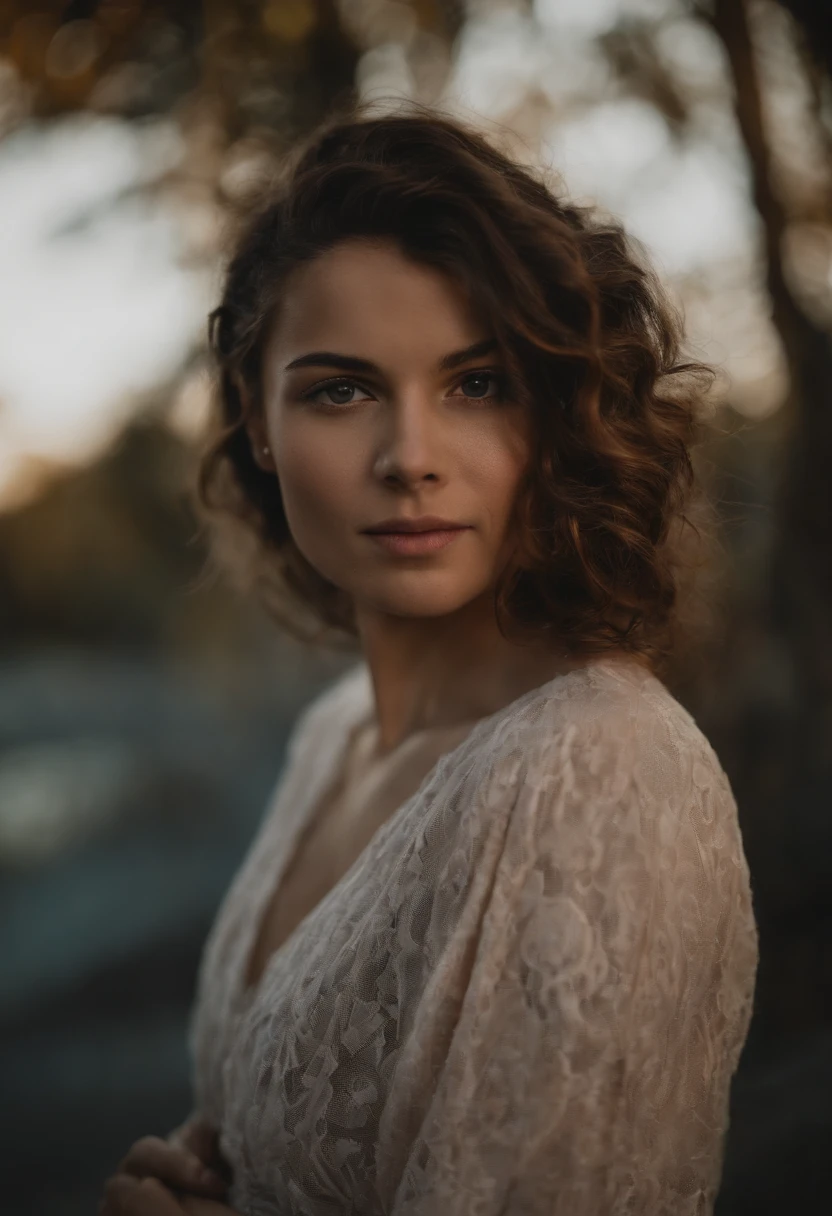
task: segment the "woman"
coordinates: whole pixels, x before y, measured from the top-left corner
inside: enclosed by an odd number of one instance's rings
[[[200,497],[214,518],[244,528],[226,554],[241,556],[280,622],[295,631],[356,639],[363,658],[299,716],[273,803],[220,911],[203,957],[192,1031],[196,1100],[192,1120],[169,1140],[139,1141],[109,1184],[102,1212],[162,1214],[481,1216],[699,1216],[711,1212],[720,1179],[730,1084],[749,1026],[758,954],[749,878],[731,788],[708,741],[657,675],[679,637],[679,552],[696,486],[691,464],[705,369],[679,361],[677,323],[652,278],[636,261],[620,229],[559,201],[540,181],[459,123],[422,111],[385,118],[358,115],[330,123],[302,148],[239,244],[211,330],[220,376],[218,428],[201,464]],[[211,1183],[195,1178],[206,1163],[226,1171]]]

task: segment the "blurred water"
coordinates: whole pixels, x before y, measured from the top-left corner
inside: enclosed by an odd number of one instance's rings
[[[286,740],[298,707],[299,689],[255,684],[233,698],[156,660],[80,653],[38,654],[0,665],[0,890],[0,1073],[5,1081],[0,1123],[3,1213],[61,1216],[95,1212],[103,1180],[136,1137],[169,1131],[190,1108],[186,1029],[199,953],[220,899],[255,830],[281,768]]]

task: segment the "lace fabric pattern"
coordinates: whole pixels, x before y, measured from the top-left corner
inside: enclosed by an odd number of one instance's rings
[[[274,953],[254,990],[245,992],[242,979],[258,921],[309,814],[337,768],[349,730],[372,702],[368,669],[361,663],[318,697],[296,721],[282,775],[257,835],[224,900],[203,952],[190,1036],[196,1109],[220,1129],[220,1145],[235,1174],[229,1202],[248,1216],[709,1216],[719,1189],[731,1083],[750,1024],[758,957],[749,872],[730,785],[705,735],[659,680],[633,661],[605,659],[544,684],[477,724],[458,747],[442,756],[416,793],[384,823],[348,872]]]

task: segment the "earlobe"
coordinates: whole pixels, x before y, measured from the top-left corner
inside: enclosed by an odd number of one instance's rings
[[[236,383],[241,402],[245,427],[255,462],[265,471],[274,472],[274,467],[262,420],[258,413],[251,406],[251,398],[247,387],[238,376]]]
[[[264,437],[260,432],[260,428],[249,426],[247,432],[254,460],[262,470],[270,472],[274,472],[274,465],[269,445],[265,442]]]

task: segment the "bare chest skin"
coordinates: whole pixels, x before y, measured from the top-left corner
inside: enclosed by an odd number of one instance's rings
[[[350,869],[380,827],[419,789],[420,785],[442,755],[456,748],[473,728],[474,720],[441,729],[421,732],[404,741],[391,755],[378,758],[371,755],[374,735],[370,727],[358,731],[349,745],[343,773],[317,809],[313,809],[296,851],[262,915],[247,968],[245,989],[256,987],[272,954],[284,943],[298,925]]]

